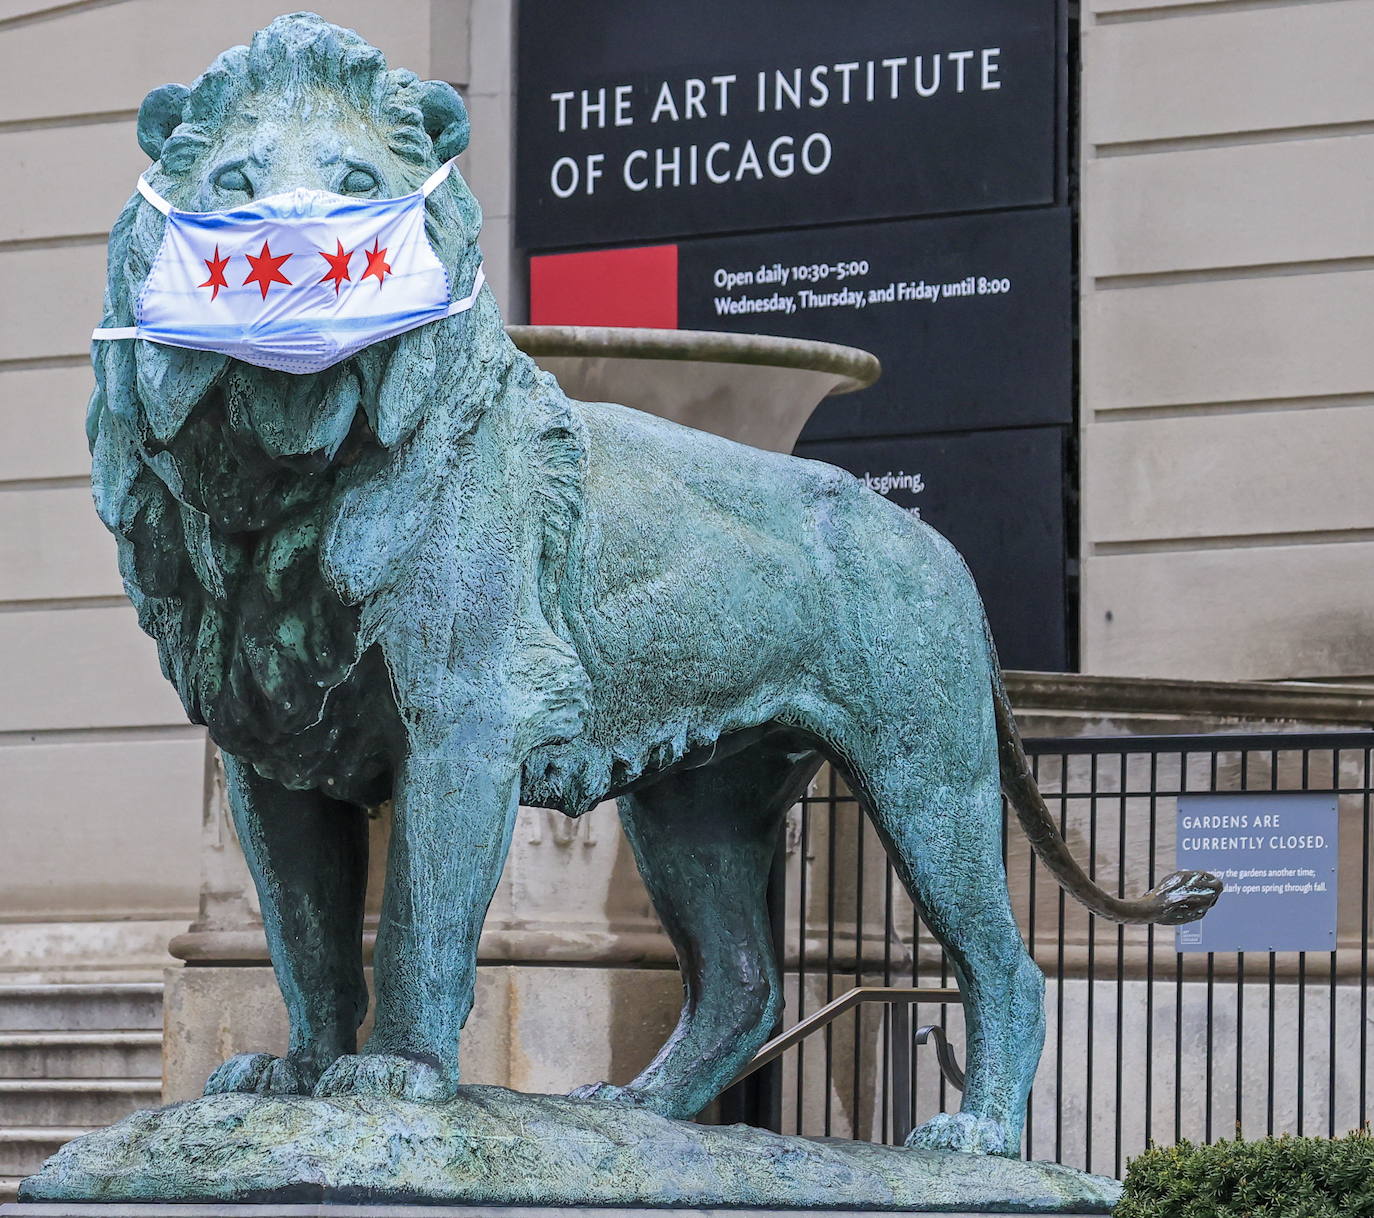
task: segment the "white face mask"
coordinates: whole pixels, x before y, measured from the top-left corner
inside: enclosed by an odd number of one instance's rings
[[[473,307],[485,280],[480,263],[467,296],[452,301],[448,275],[425,234],[426,197],[448,177],[453,161],[448,161],[412,194],[385,200],[354,199],[315,189],[297,189],[222,211],[190,212],[174,209],[140,177],[138,192],[168,218],[163,240],[136,305],[136,326],[95,329],[94,340],[137,338],[192,349],[219,352],[253,365],[293,373],[318,373],[370,344]]]

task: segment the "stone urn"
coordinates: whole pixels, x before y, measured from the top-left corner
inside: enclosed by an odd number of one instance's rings
[[[807,419],[823,398],[864,388],[876,381],[881,367],[873,354],[850,347],[793,338],[702,331],[570,326],[507,326],[507,332],[516,345],[557,377],[567,394],[579,400],[616,402],[763,449],[790,453]]]

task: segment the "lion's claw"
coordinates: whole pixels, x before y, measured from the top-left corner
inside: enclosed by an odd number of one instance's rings
[[[313,1092],[319,1097],[340,1096],[379,1095],[420,1102],[441,1102],[454,1098],[458,1080],[437,1065],[401,1055],[365,1053],[340,1057],[322,1074]]]
[[[310,1087],[292,1061],[263,1053],[236,1054],[214,1070],[204,1086],[204,1095],[227,1093],[282,1094],[309,1094]]]
[[[1001,1121],[968,1113],[947,1114],[939,1113],[914,1130],[906,1139],[906,1146],[937,1150],[945,1150],[982,1155],[1019,1156],[1019,1146],[1009,1145],[1009,1131]]]
[[[569,1099],[623,1108],[635,1108],[673,1119],[686,1120],[696,1116],[696,1109],[684,1106],[682,1093],[666,1086],[650,1087],[621,1086],[602,1081],[577,1087],[568,1093]]]
[[[580,1086],[567,1093],[570,1099],[628,1107],[646,1107],[646,1101],[643,1094],[630,1088],[611,1084],[605,1081]]]

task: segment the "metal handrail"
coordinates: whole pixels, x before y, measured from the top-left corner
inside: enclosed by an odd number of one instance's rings
[[[806,1017],[782,1034],[767,1042],[733,1079],[731,1085],[737,1084],[763,1066],[773,1061],[801,1041],[857,1005],[873,1002],[897,1004],[962,1002],[960,992],[952,988],[927,988],[863,986],[853,988]]]
[[[865,1003],[882,1002],[893,1006],[892,1026],[891,1091],[894,1140],[899,1143],[904,1141],[911,1128],[911,1055],[913,1044],[933,1043],[942,1077],[958,1090],[963,1091],[965,1076],[941,1027],[930,1025],[922,1026],[912,1035],[910,1007],[918,1003],[962,1003],[960,991],[954,988],[861,986],[852,988],[765,1044],[734,1078],[731,1085],[737,1084],[849,1010]]]
[[[914,1043],[918,1045],[932,1043],[935,1049],[938,1063],[942,1073],[950,1084],[961,1093],[964,1089],[965,1075],[960,1066],[942,1027],[938,1025],[927,1025],[915,1030]]]

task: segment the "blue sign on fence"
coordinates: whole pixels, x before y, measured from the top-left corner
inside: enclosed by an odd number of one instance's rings
[[[1330,951],[1336,948],[1338,837],[1337,797],[1333,794],[1284,792],[1181,795],[1177,807],[1177,867],[1206,870],[1222,878],[1225,888],[1215,907],[1200,921],[1176,928],[1176,945],[1179,952],[1294,951]]]

